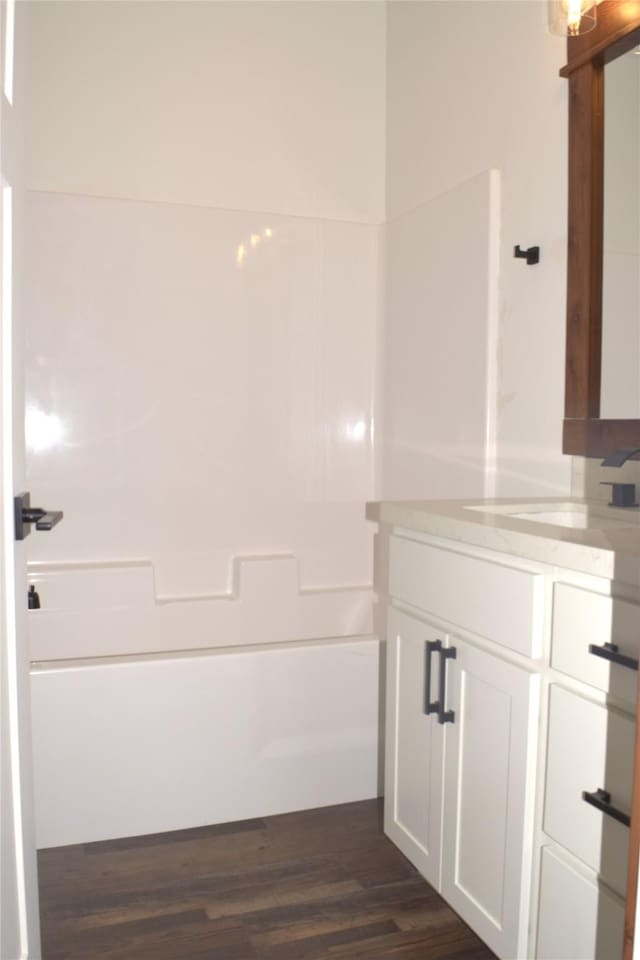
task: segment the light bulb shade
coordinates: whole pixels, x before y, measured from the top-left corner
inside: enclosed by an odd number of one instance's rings
[[[547,0],[549,30],[553,34],[561,36],[577,36],[586,33],[595,28],[597,21],[597,0]]]

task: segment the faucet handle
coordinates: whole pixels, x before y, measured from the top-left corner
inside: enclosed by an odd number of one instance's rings
[[[640,506],[636,501],[636,488],[634,483],[624,483],[608,482],[602,481],[600,485],[608,485],[612,487],[612,497],[608,506],[632,508]]]

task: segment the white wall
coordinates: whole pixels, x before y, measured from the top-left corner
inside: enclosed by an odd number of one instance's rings
[[[116,703],[119,672],[100,659],[89,670],[72,665],[73,658],[133,656],[127,697],[138,697],[166,727],[162,705],[147,694],[158,672],[151,653],[273,645],[273,681],[260,702],[265,718],[289,697],[293,676],[278,644],[321,641],[321,668],[296,674],[297,696],[315,703],[321,677],[341,668],[335,642],[372,633],[372,534],[363,506],[374,494],[373,436],[381,221],[384,207],[385,9],[379,3],[58,3],[29,4],[31,34],[28,147],[28,475],[34,502],[66,511],[64,522],[49,535],[33,534],[27,542],[32,577],[42,597],[42,610],[32,613],[31,656],[50,665],[33,683],[36,743],[45,743],[48,725],[58,726],[58,689],[82,735],[59,743],[58,766],[69,773],[60,792],[55,770],[37,759],[41,843],[75,835],[67,793],[83,791],[82,758],[104,735],[99,719],[82,711],[89,681],[102,676]],[[328,792],[305,795],[305,804],[337,802],[376,792],[377,645],[364,642],[347,675],[345,695],[361,713],[364,757]],[[202,754],[195,747],[177,776],[182,789],[157,797],[150,773],[145,782],[164,826],[194,822],[193,796],[202,775]],[[138,719],[132,727],[112,725],[108,747],[127,777],[126,739],[144,735]],[[234,732],[209,723],[201,701],[189,697],[192,724],[206,724],[212,753]],[[276,785],[282,809],[292,808],[305,762]],[[111,820],[95,811],[93,839],[114,834]],[[251,651],[233,662],[249,680],[260,657]],[[249,736],[241,763],[260,764],[259,743]],[[198,812],[199,821],[233,814],[230,804]],[[133,810],[118,826],[124,834],[143,829]],[[189,684],[204,660],[172,673]],[[176,738],[167,755],[182,757],[185,745]],[[223,661],[213,659],[206,668],[216,678]],[[265,768],[264,795],[275,768]]]
[[[381,222],[384,208],[384,171],[385,11],[383,3],[369,2],[200,2],[44,2],[31,3],[31,103],[27,176],[31,189],[96,196],[110,196],[366,222]]]
[[[506,2],[397,2],[388,4],[387,213],[390,222],[493,168],[500,172],[501,203],[497,349],[492,404],[497,409],[497,494],[502,496],[566,493],[570,482],[570,461],[561,455],[561,430],[563,417],[566,242],[567,82],[557,76],[565,57],[565,40],[548,35],[545,3],[510,0]],[[465,285],[475,266],[466,256],[449,261],[450,282]],[[513,259],[513,246],[541,246],[541,263],[533,268]],[[466,350],[483,349],[481,331],[466,344]],[[442,320],[434,316],[430,332],[436,345]],[[456,219],[461,238],[467,228],[463,214]],[[466,388],[451,368],[451,378],[461,390]]]

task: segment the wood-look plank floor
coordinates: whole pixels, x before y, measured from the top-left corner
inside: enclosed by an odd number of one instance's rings
[[[494,960],[494,955],[440,898],[382,833],[380,803],[368,801],[268,818],[150,836],[50,849],[39,852],[43,960],[324,960]]]

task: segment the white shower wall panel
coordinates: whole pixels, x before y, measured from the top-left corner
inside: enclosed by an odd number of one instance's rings
[[[501,172],[499,275],[495,290],[498,319],[498,363],[493,385],[495,400],[496,496],[566,496],[570,487],[570,458],[562,455],[562,425],[566,299],[567,121],[568,84],[557,75],[566,58],[566,45],[547,31],[545,3],[496,0],[433,3],[396,0],[387,4],[387,210],[390,221],[451,192],[491,168]],[[459,291],[472,288],[487,248],[484,236],[470,251],[468,241],[478,225],[461,210],[454,223],[460,243],[439,257],[440,268],[459,303]],[[513,256],[515,246],[540,245],[541,262],[532,268]],[[406,448],[411,477],[419,476],[421,449]],[[461,388],[461,372],[454,359],[442,365]],[[466,351],[474,351],[480,331],[472,325]],[[445,419],[454,396],[441,395]],[[463,69],[452,73],[452,50]],[[444,496],[463,496],[460,485]],[[438,474],[446,464],[434,464]],[[523,75],[515,85],[510,78]],[[407,496],[401,489],[392,496]]]
[[[386,316],[383,361],[385,398],[382,461],[383,497],[391,499],[435,499],[492,495],[495,442],[498,259],[500,214],[500,172],[489,170],[391,220],[386,226]]]
[[[229,593],[189,598],[163,598],[156,594],[152,565],[148,562],[32,565],[29,578],[41,599],[43,608],[29,612],[30,660],[53,661],[177,651],[187,651],[368,635],[372,632],[372,595],[370,586],[321,590],[300,590],[298,561],[291,555],[234,558],[233,589]]]
[[[65,510],[65,522],[50,536],[30,536],[27,551],[31,562],[79,563],[142,560],[152,563],[157,593],[164,597],[212,596],[231,592],[234,557],[294,555],[299,565],[300,589],[363,587],[371,582],[371,532],[364,521],[363,502],[373,495],[373,400],[377,327],[379,228],[371,225],[35,192],[27,197],[28,288],[27,409],[28,477],[33,499]]]

